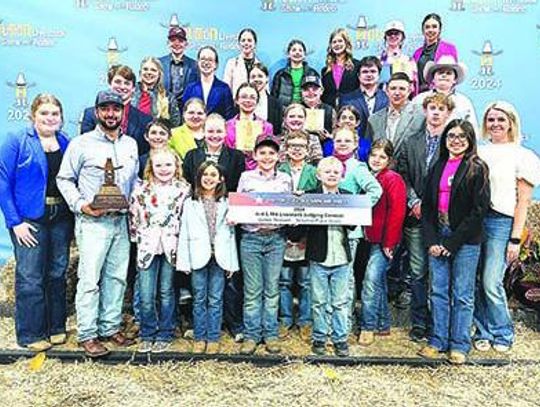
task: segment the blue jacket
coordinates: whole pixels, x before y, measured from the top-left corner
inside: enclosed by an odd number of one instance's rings
[[[36,132],[32,126],[15,134],[9,134],[0,148],[0,208],[4,215],[7,228],[11,228],[20,224],[26,219],[37,219],[43,215],[45,207],[45,197],[47,184],[48,168],[46,156]],[[68,136],[61,132],[57,132],[56,136],[63,154],[69,142]]]
[[[355,107],[359,111],[361,118],[358,131],[360,137],[364,137],[367,125],[367,122],[370,115],[365,97],[361,90],[357,88],[357,90],[342,95],[340,101],[340,108],[344,106],[351,105]],[[372,113],[374,113],[388,106],[389,102],[387,95],[382,89],[377,89],[375,96],[375,105]]]
[[[216,78],[215,77],[206,102],[206,108],[207,114],[218,113],[227,120],[231,119],[236,114],[232,94],[228,85],[224,82]],[[198,81],[188,84],[182,98],[183,104],[192,97],[196,97],[204,101],[201,80],[196,80]]]
[[[142,155],[149,151],[149,145],[144,136],[147,125],[152,121],[152,116],[145,114],[133,106],[131,106],[129,112],[126,134],[136,140],[138,149],[138,154]],[[97,124],[95,113],[95,107],[89,107],[84,110],[81,122],[80,129],[80,135],[91,131],[95,129]]]
[[[189,83],[193,82],[198,80],[198,73],[197,62],[184,54],[183,58],[184,70],[184,77],[181,89],[181,93],[173,96],[179,101],[181,99],[183,92],[186,88]],[[168,93],[172,93],[171,73],[170,75],[172,58],[171,54],[168,54],[159,58],[163,68],[163,84]]]

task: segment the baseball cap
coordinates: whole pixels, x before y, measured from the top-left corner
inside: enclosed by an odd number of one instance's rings
[[[277,138],[272,135],[262,134],[257,137],[254,148],[254,152],[255,151],[261,146],[269,146],[274,147],[279,152],[280,144]]]
[[[187,38],[187,34],[185,29],[179,26],[171,26],[168,32],[168,39],[178,38],[182,40],[186,40]]]
[[[124,104],[122,98],[120,95],[110,90],[99,91],[96,97],[95,104],[96,107],[105,105],[110,104],[115,104],[121,106],[125,105]]]
[[[306,75],[302,80],[301,86],[302,88],[308,85],[315,85],[319,87],[322,87],[322,84],[319,76],[315,75]]]
[[[384,32],[386,33],[387,32],[391,30],[396,30],[402,32],[404,35],[405,31],[404,23],[398,20],[390,20],[385,26]]]

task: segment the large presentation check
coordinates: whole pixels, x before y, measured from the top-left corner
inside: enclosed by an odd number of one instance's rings
[[[371,203],[367,196],[348,194],[305,194],[299,195],[280,193],[229,193],[229,209],[228,218],[236,223],[267,224],[342,225],[371,225],[371,218],[372,214]]]

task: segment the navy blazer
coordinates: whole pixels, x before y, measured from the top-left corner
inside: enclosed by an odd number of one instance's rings
[[[139,110],[135,107],[131,105],[129,112],[128,122],[126,134],[135,139],[137,143],[139,156],[148,152],[150,148],[148,143],[144,137],[144,134],[147,126],[152,120],[152,116],[147,115]],[[84,110],[80,125],[80,129],[79,133],[82,134],[89,132],[95,129],[97,125],[95,111],[95,107],[89,107]]]
[[[361,120],[359,127],[358,132],[361,137],[365,136],[367,121],[370,115],[364,95],[360,89],[342,95],[340,102],[340,108],[347,105],[352,105],[360,112]],[[374,113],[388,106],[389,102],[387,95],[382,89],[378,89],[375,95],[375,104],[373,113]]]
[[[233,99],[231,91],[228,85],[224,82],[216,78],[214,78],[206,103],[206,108],[207,114],[218,113],[227,120],[231,119],[235,115],[235,111]],[[203,94],[202,84],[200,80],[188,84],[182,97],[183,104],[192,97],[197,97],[204,101]]]
[[[359,78],[360,62],[353,58],[352,61],[353,64],[352,69],[345,69],[343,75],[340,85],[337,88],[334,80],[332,71],[327,71],[326,66],[321,69],[321,74],[323,89],[323,93],[321,98],[322,102],[330,105],[335,108],[341,104],[340,100],[343,95],[355,91],[359,86]]]
[[[174,96],[178,101],[181,99],[182,95],[186,88],[189,83],[193,82],[198,80],[198,71],[197,62],[193,59],[184,54],[183,59],[183,65],[184,71],[183,82],[181,85],[181,90],[180,94]],[[171,54],[168,54],[159,58],[163,68],[163,84],[167,92],[172,93],[172,84],[170,70],[171,72],[171,64],[172,58]]]

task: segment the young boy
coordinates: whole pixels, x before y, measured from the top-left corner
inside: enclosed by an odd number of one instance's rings
[[[348,324],[349,312],[349,285],[351,269],[349,264],[352,260],[351,252],[348,242],[348,233],[349,227],[345,226],[311,226],[298,229],[290,234],[294,241],[300,236],[307,234],[306,251],[306,258],[309,262],[309,269],[312,293],[312,315],[313,319],[312,352],[318,355],[324,355],[326,351],[326,344],[328,333],[331,329],[331,338],[337,356],[349,356],[349,350],[347,341],[349,330]],[[308,193],[345,194],[351,193],[346,190],[339,188],[338,185],[342,178],[343,165],[336,157],[326,157],[321,160],[317,168],[317,176],[322,184]],[[327,309],[330,304],[332,311],[331,326],[329,330]]]
[[[309,340],[311,333],[311,292],[308,266],[305,257],[305,239],[299,242],[287,241],[284,260],[279,281],[280,293],[280,305],[279,309],[280,325],[280,337],[287,337],[293,324],[293,296],[291,290],[295,274],[299,289],[299,310],[297,321],[300,337],[304,340]],[[318,184],[315,167],[305,162],[308,155],[309,135],[303,131],[289,133],[285,143],[285,150],[287,157],[287,161],[279,165],[278,170],[292,176],[293,191],[304,191],[316,188]]]
[[[279,353],[281,349],[278,340],[278,322],[279,278],[285,250],[286,239],[281,225],[243,224],[240,248],[242,269],[244,274],[244,332],[245,340],[240,349],[241,354],[252,354],[256,349],[258,343],[264,340],[268,353]],[[253,157],[258,164],[254,170],[244,172],[240,178],[237,192],[262,192],[287,193],[292,191],[292,181],[290,176],[283,172],[278,172],[276,167],[279,157],[279,143],[273,135],[261,135],[256,140]]]

